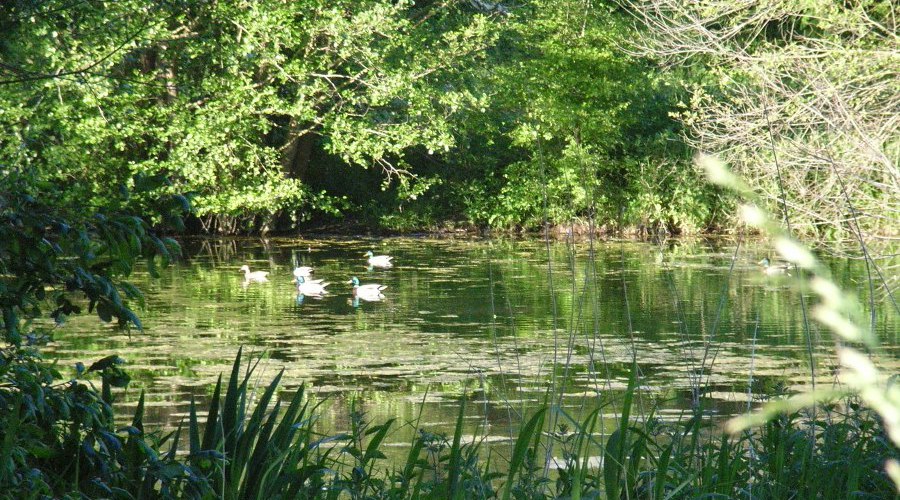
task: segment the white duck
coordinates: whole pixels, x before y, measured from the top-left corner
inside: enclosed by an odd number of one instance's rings
[[[354,276],[348,283],[353,285],[353,295],[357,298],[368,301],[378,301],[384,298],[384,296],[381,292],[387,288],[387,286],[378,284],[370,284],[360,285],[358,278]]]
[[[244,278],[245,282],[268,282],[267,274],[268,276],[269,272],[267,271],[251,271],[248,265],[243,265],[239,270],[244,273]]]
[[[310,279],[314,268],[307,266],[301,266],[294,269],[293,274],[295,279],[304,278],[306,283],[311,283],[320,284],[325,281],[321,279]]]
[[[317,296],[326,294],[327,292],[326,287],[330,284],[322,282],[315,283],[311,281],[307,281],[304,277],[297,277],[297,289],[300,294],[308,296]]]
[[[392,261],[393,257],[385,255],[376,255],[370,250],[365,254],[368,258],[369,265],[376,267],[392,267]]]
[[[302,277],[307,278],[312,276],[313,268],[309,266],[301,266],[297,267],[293,270],[293,275],[297,278]]]

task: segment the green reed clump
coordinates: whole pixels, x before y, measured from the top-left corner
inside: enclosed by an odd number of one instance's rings
[[[619,494],[634,498],[849,498],[891,498],[897,493],[884,470],[885,461],[898,458],[898,451],[886,438],[885,430],[877,414],[850,400],[818,409],[814,423],[815,433],[810,433],[809,414],[798,412],[778,417],[733,439],[717,430],[708,420],[696,415],[683,422],[669,423],[652,422],[632,432],[649,437],[642,451],[647,460],[634,487],[618,489]]]

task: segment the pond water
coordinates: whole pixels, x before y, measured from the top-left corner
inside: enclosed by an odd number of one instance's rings
[[[748,399],[808,386],[813,367],[821,384],[834,382],[831,336],[814,328],[810,337],[804,333],[799,295],[781,279],[764,276],[756,262],[768,253],[764,241],[737,245],[733,240],[678,240],[659,245],[629,241],[588,242],[394,238],[382,239],[251,240],[190,240],[183,242],[185,258],[153,278],[140,268],[131,280],[147,295],[140,315],[146,329],[128,333],[103,325],[94,317],[72,318],[48,350],[64,367],[116,353],[125,360],[133,382],[119,399],[131,409],[141,389],[147,392],[149,425],[173,428],[185,417],[191,396],[203,401],[220,373],[227,373],[238,350],[263,356],[254,379],[262,387],[283,368],[285,391],[305,383],[312,396],[324,400],[321,427],[326,432],[346,431],[352,404],[376,423],[398,418],[391,442],[409,442],[414,422],[434,432],[452,433],[461,398],[467,395],[466,430],[502,439],[517,427],[522,413],[549,397],[575,417],[615,399],[626,385],[633,358],[638,362],[643,406],[670,417],[699,402],[714,415],[725,416],[745,411]],[[316,276],[332,283],[323,299],[297,296],[291,269],[299,264],[314,266]],[[900,320],[887,306],[876,313],[876,330],[896,361]],[[867,292],[862,261],[835,260],[831,263],[838,279],[864,296]],[[387,285],[383,302],[354,301],[346,282],[352,276]],[[396,265],[389,269],[369,268],[363,255],[368,250],[393,255]],[[269,283],[245,283],[239,267],[270,271]],[[616,404],[609,404],[603,413],[615,413]]]

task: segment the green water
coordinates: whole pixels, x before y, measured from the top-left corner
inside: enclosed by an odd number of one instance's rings
[[[741,245],[732,266],[736,243],[730,240],[675,241],[660,245],[627,241],[581,242],[504,241],[400,238],[380,240],[338,239],[306,240],[191,240],[183,242],[185,259],[153,278],[140,269],[132,279],[147,295],[140,314],[146,330],[128,334],[86,317],[71,319],[48,350],[65,367],[115,353],[125,359],[134,382],[119,398],[128,409],[144,389],[150,402],[147,423],[172,428],[185,416],[190,398],[206,399],[218,374],[228,371],[239,346],[263,356],[255,379],[262,385],[283,368],[287,390],[305,383],[314,397],[325,401],[321,429],[331,432],[346,430],[351,403],[376,422],[398,418],[393,442],[408,441],[414,421],[433,431],[451,433],[462,396],[468,396],[467,430],[503,439],[519,421],[522,412],[544,400],[549,389],[573,417],[614,400],[626,383],[632,359],[638,361],[643,404],[665,418],[701,402],[715,417],[746,411],[748,402],[781,390],[807,387],[813,367],[821,385],[834,382],[831,336],[814,328],[807,339],[798,294],[778,278],[766,277],[755,263],[767,254],[764,241]],[[291,273],[296,264],[315,266],[315,277],[332,281],[326,298],[298,297]],[[865,269],[860,260],[831,260],[837,278],[866,298]],[[887,307],[878,308],[875,327],[890,352],[897,353],[899,318]],[[388,285],[382,302],[353,301],[347,280],[355,275],[363,282]],[[369,249],[395,256],[394,268],[368,269],[363,253]],[[238,269],[243,265],[270,272],[270,283],[246,283]],[[603,412],[614,413],[614,403]]]

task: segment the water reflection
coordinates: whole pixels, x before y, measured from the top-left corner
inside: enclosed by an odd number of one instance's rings
[[[146,422],[174,427],[186,413],[191,396],[204,399],[219,373],[227,371],[239,345],[264,357],[257,379],[262,383],[284,368],[287,389],[306,383],[313,394],[330,399],[321,426],[333,431],[345,429],[349,404],[355,400],[376,421],[418,422],[438,431],[451,431],[462,395],[470,399],[469,431],[488,425],[492,434],[507,436],[510,421],[547,397],[548,388],[562,393],[561,406],[577,416],[581,410],[615,398],[626,384],[632,362],[636,358],[647,397],[641,402],[666,417],[701,401],[722,415],[744,411],[747,402],[778,389],[807,385],[811,369],[797,296],[779,279],[765,275],[756,264],[768,251],[761,243],[734,252],[734,244],[724,240],[667,242],[663,247],[632,242],[553,243],[548,250],[542,242],[402,239],[374,240],[202,240],[184,243],[185,261],[164,270],[158,280],[139,270],[133,281],[146,293],[146,308],[140,312],[146,331],[132,335],[98,324],[94,318],[74,318],[52,348],[65,366],[115,353],[126,359],[134,381],[124,399],[131,402],[144,389],[150,402]],[[298,295],[293,268],[312,265],[316,278],[332,282],[327,296]],[[814,329],[811,341],[820,378],[830,373],[832,340]],[[876,312],[876,330],[895,353],[899,319],[885,307]],[[389,286],[387,296],[367,301],[344,282],[352,276]],[[842,281],[867,293],[856,281],[863,276],[862,262],[836,261]],[[371,249],[394,256],[392,268],[371,267],[364,253]],[[244,283],[240,265],[268,272],[268,283]],[[753,384],[748,391],[750,354],[755,353]],[[393,439],[404,441],[412,429],[406,426]]]

